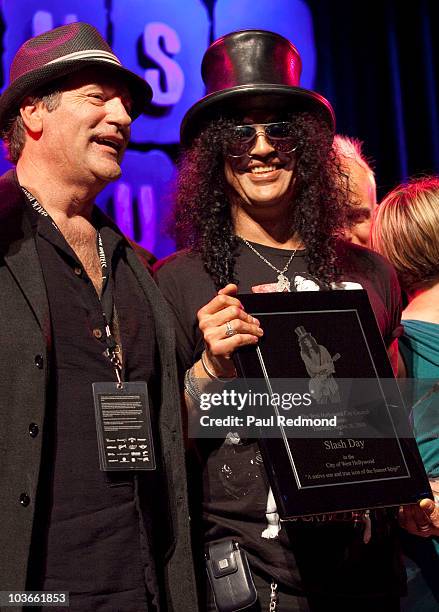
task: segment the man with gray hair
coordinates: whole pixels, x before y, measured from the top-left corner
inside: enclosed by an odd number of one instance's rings
[[[11,69],[10,83],[0,98],[0,130],[16,168],[0,178],[0,455],[0,551],[0,590],[20,592],[12,600],[19,608],[33,601],[29,591],[42,591],[38,601],[56,603],[76,611],[94,610],[128,612],[152,610],[193,612],[197,607],[191,556],[183,448],[172,331],[166,319],[164,302],[152,280],[145,260],[151,256],[129,241],[93,203],[100,190],[121,175],[120,165],[129,140],[131,121],[144,111],[153,93],[146,81],[124,68],[96,29],[85,23],[74,23],[49,31],[25,42],[16,54]]]
[[[334,138],[333,146],[343,171],[347,174],[350,195],[348,219],[348,225],[344,231],[344,235],[347,240],[369,248],[372,217],[377,204],[376,197],[376,185],[374,173],[362,151],[362,142],[357,139],[337,134]]]

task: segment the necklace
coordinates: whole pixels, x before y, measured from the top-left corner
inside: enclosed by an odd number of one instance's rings
[[[278,273],[277,277],[278,281],[276,285],[276,292],[290,292],[291,283],[289,279],[285,275],[290,265],[297,251],[297,247],[293,252],[282,270],[280,270],[276,267],[270,262],[249,243],[246,239],[241,236],[238,236],[245,244],[252,251],[271,268]]]

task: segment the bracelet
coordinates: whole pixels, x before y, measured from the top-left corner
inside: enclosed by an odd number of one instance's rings
[[[207,366],[205,358],[205,350],[204,350],[201,355],[201,362],[203,367],[205,371],[212,380],[220,381],[221,382],[226,383],[230,382],[236,378],[236,372],[235,370],[235,375],[230,377],[219,377]]]
[[[199,388],[195,378],[193,374],[193,366],[185,372],[184,381],[184,388],[191,397],[196,403],[200,403],[201,397],[201,392]]]

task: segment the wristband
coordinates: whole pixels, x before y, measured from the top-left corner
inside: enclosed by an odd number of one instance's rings
[[[199,388],[195,378],[193,374],[193,366],[185,372],[184,381],[184,388],[191,397],[196,403],[200,403],[201,396],[201,392]]]
[[[207,365],[205,358],[205,351],[203,351],[201,355],[201,362],[203,367],[205,371],[211,379],[225,383],[230,382],[236,378],[236,371],[234,376],[228,377],[220,377],[215,374]]]

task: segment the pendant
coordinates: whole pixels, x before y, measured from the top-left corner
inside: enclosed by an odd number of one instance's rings
[[[278,278],[278,281],[276,285],[276,291],[279,292],[290,292],[290,282],[288,278],[282,273],[280,273],[277,278]]]

